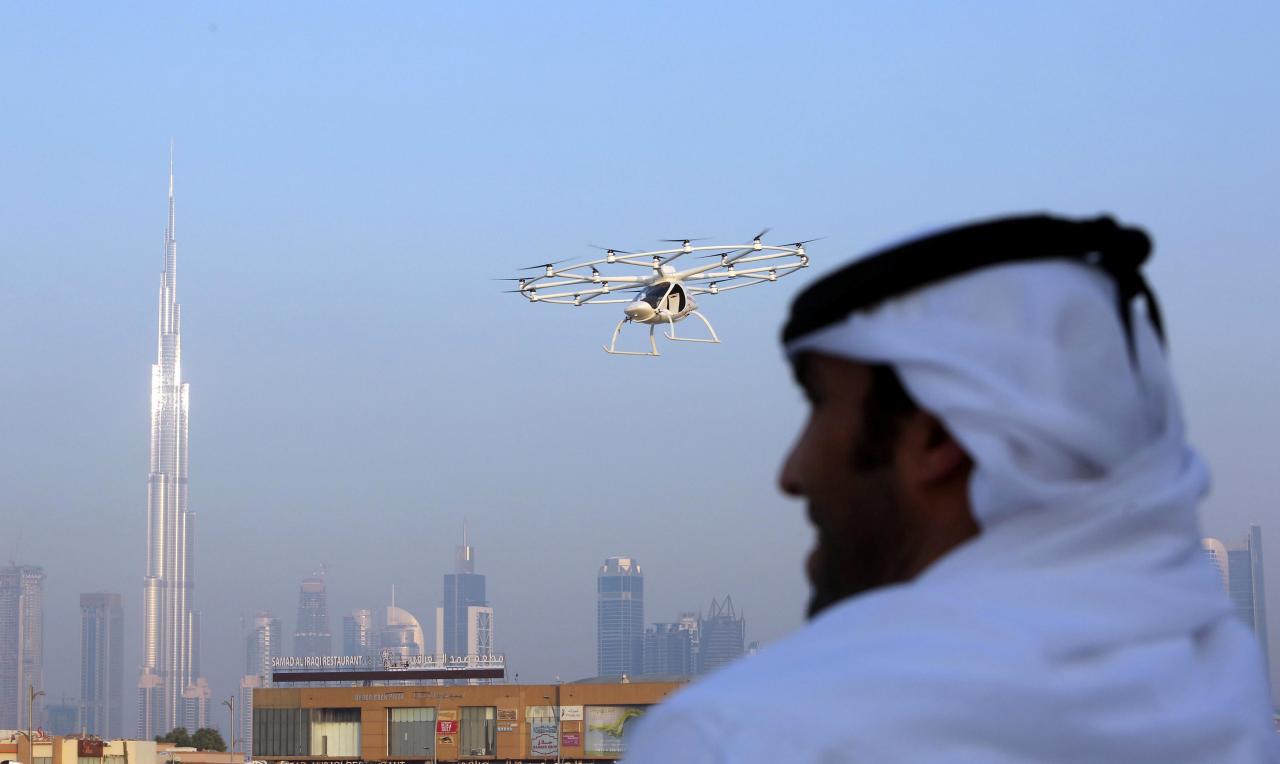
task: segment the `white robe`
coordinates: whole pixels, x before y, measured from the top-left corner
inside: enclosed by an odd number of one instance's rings
[[[981,533],[941,558],[910,583],[878,589],[835,605],[793,636],[690,686],[645,716],[628,745],[628,762],[1211,762],[1280,762],[1260,651],[1252,635],[1238,619],[1200,545],[1195,506],[1207,487],[1207,471],[1185,441],[1176,393],[1158,340],[1145,316],[1135,313],[1133,357],[1116,314],[1115,288],[1105,275],[1085,265],[1053,260],[990,267],[904,296],[795,341],[787,348],[894,365],[911,397],[942,420],[976,462],[968,493]]]

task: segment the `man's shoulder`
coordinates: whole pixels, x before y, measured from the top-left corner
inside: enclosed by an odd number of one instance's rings
[[[982,666],[988,676],[1020,673],[1041,659],[1039,648],[1002,624],[971,618],[965,626],[937,611],[949,607],[941,604],[925,619],[915,619],[912,607],[902,607],[915,596],[907,587],[892,587],[841,603],[788,637],[689,685],[663,703],[662,712],[705,719],[714,724],[729,724],[734,719],[748,718],[752,710],[766,710],[772,719],[794,713],[797,718],[809,717],[813,704],[822,704],[831,710],[857,705],[870,716],[875,716],[876,699],[918,690],[923,677],[952,674],[958,665]],[[939,620],[957,624],[943,634],[936,628]],[[785,696],[794,702],[780,703]]]
[[[902,653],[900,635],[890,622],[877,622],[875,615],[880,607],[880,597],[870,596],[839,605],[792,634],[760,651],[757,655],[745,657],[689,685],[663,704],[684,713],[701,709],[720,709],[759,705],[777,709],[777,694],[785,688],[803,688],[803,692],[820,692],[823,687],[837,685],[846,689],[888,662],[893,663],[895,653]]]

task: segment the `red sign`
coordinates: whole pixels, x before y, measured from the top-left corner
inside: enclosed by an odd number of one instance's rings
[[[79,758],[103,758],[103,741],[99,739],[81,739],[77,741],[77,754]]]
[[[561,737],[561,742],[563,747],[578,747],[581,743],[580,733],[576,732],[562,732]]]
[[[458,730],[458,721],[441,719],[437,721],[437,734],[456,734]]]

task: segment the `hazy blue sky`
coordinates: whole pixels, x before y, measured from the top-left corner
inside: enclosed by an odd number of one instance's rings
[[[196,600],[203,613],[204,666],[217,698],[230,695],[243,663],[240,616],[266,607],[292,632],[299,578],[327,562],[334,632],[345,611],[386,605],[390,591],[428,627],[465,517],[490,586],[499,645],[524,680],[595,673],[594,572],[606,555],[633,554],[647,572],[647,621],[668,620],[728,592],[747,615],[749,637],[768,643],[798,626],[806,593],[800,563],[810,535],[800,509],[774,491],[775,469],[804,412],[775,341],[788,299],[815,275],[878,243],[923,226],[1006,210],[1109,211],[1152,230],[1158,249],[1149,273],[1163,301],[1194,438],[1213,464],[1217,486],[1203,513],[1207,532],[1232,540],[1258,521],[1268,541],[1272,623],[1280,616],[1280,532],[1275,444],[1280,438],[1275,307],[1280,276],[1275,209],[1280,193],[1279,6],[1273,3],[908,3],[394,4],[342,14],[314,4],[4,4],[0,21],[0,552],[46,568],[46,669],[50,696],[78,693],[78,593],[102,589],[124,594],[131,686],[140,654],[149,395],[170,137],[176,141],[180,297],[191,404],[191,505],[199,514]],[[632,248],[687,234],[740,240],[768,224],[780,240],[826,235],[810,249],[815,268],[775,285],[703,302],[725,344],[665,347],[662,359],[611,358],[601,352],[619,311],[527,304],[486,279],[544,259],[592,254],[587,242]]]

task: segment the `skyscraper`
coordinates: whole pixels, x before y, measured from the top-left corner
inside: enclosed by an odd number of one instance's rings
[[[177,726],[183,726],[190,732],[209,726],[209,709],[211,698],[211,692],[206,679],[199,676],[194,683],[187,686],[184,690],[182,697],[181,711]]]
[[[1264,659],[1269,667],[1269,647],[1266,617],[1263,572],[1261,531],[1259,526],[1250,524],[1248,534],[1243,542],[1236,544],[1225,544],[1218,539],[1207,538],[1202,541],[1208,557],[1217,564],[1220,576],[1224,569],[1222,557],[1225,552],[1225,586],[1240,618],[1254,633],[1262,647]]]
[[[708,673],[743,656],[745,649],[745,620],[736,613],[731,598],[727,594],[721,602],[713,598],[708,616],[700,621],[699,673]]]
[[[294,644],[294,655],[302,657],[316,657],[332,655],[332,636],[329,625],[326,587],[323,566],[319,572],[303,580],[300,588]]]
[[[120,595],[112,593],[88,593],[80,595],[81,626],[81,690],[78,717],[74,730],[107,739],[116,739],[123,736],[123,643],[124,621]]]
[[[468,543],[467,533],[464,527],[463,544],[455,549],[455,573],[445,575],[443,581],[443,606],[437,609],[437,653],[449,656],[488,654],[493,653],[492,634],[493,613],[487,602],[485,577],[475,572],[474,550]]]
[[[418,619],[405,609],[395,606],[394,587],[392,589],[392,604],[385,609],[379,633],[379,654],[392,655],[404,658],[426,655],[425,635]]]
[[[357,609],[347,616],[343,616],[343,655],[350,656],[369,656],[378,654],[378,636],[374,630],[372,614],[369,609]]]
[[[168,215],[164,238],[163,267],[159,292],[157,360],[152,369],[151,395],[150,468],[148,481],[147,556],[143,602],[143,664],[138,686],[139,738],[163,734],[181,724],[183,692],[195,683],[199,665],[196,645],[197,617],[193,611],[195,514],[188,510],[188,433],[189,385],[183,381],[181,361],[181,310],[176,298],[176,270],[177,256],[172,155],[169,176]]]
[[[283,629],[280,619],[274,617],[268,612],[260,611],[254,614],[246,640],[245,674],[240,681],[238,697],[235,707],[239,712],[239,737],[243,739],[243,750],[252,751],[252,702],[253,690],[270,686],[272,673],[271,659],[283,656]],[[231,732],[230,737],[235,738],[237,733]]]
[[[254,616],[246,640],[245,675],[260,677],[269,682],[271,675],[271,659],[283,656],[283,627],[279,619],[264,611],[258,611]]]
[[[33,707],[32,719],[28,719],[29,688],[33,685],[37,692],[43,689],[43,637],[44,573],[41,567],[13,564],[0,569],[0,729],[24,729],[29,726],[39,726],[43,723],[42,702],[38,697]]]
[[[78,722],[78,706],[64,695],[59,702],[53,702],[48,704],[45,709],[45,732],[57,736],[70,736],[79,733]]]
[[[643,676],[655,678],[666,678],[692,675],[694,671],[694,656],[691,630],[682,628],[680,623],[655,623],[645,632],[643,654]]]
[[[644,639],[643,574],[637,561],[628,557],[609,557],[598,571],[597,584],[597,622],[598,674],[602,676],[641,675],[644,669],[643,651]]]

